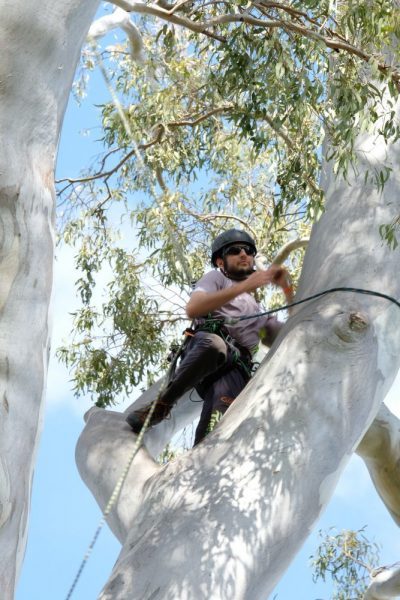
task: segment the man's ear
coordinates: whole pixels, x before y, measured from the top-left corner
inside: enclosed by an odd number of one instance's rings
[[[216,264],[218,268],[223,268],[224,264],[224,260],[220,257],[217,257],[215,260]]]

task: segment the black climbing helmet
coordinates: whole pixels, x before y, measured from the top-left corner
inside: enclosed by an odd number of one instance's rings
[[[217,257],[221,257],[223,248],[229,245],[237,243],[242,243],[250,245],[254,250],[255,255],[257,251],[254,239],[246,232],[242,230],[235,229],[231,229],[218,235],[212,244],[211,249],[211,261],[213,266],[217,266],[215,261]]]

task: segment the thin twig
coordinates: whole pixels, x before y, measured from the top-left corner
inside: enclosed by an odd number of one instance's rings
[[[147,143],[143,143],[138,145],[139,150],[146,150],[153,146],[161,141],[167,128],[169,129],[173,129],[186,126],[194,127],[209,118],[215,115],[232,109],[234,105],[227,105],[222,107],[217,107],[202,115],[192,120],[172,121],[165,124],[161,123],[157,124],[153,130],[156,134],[154,138]],[[65,182],[69,184],[62,190],[63,192],[71,185],[77,183],[87,183],[102,178],[106,180],[118,171],[123,164],[135,154],[135,148],[126,154],[113,168],[107,171],[101,170],[90,176],[79,178],[63,178],[56,181],[57,184]],[[102,166],[110,153],[103,160]]]

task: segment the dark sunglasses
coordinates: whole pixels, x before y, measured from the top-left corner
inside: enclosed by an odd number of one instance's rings
[[[254,256],[255,254],[254,248],[250,246],[246,245],[233,245],[228,247],[223,251],[223,256],[236,256],[240,254],[242,250],[244,250],[247,256]]]

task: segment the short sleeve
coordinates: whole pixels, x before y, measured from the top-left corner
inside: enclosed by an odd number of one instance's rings
[[[223,288],[221,280],[222,274],[218,271],[210,271],[201,277],[201,278],[196,284],[192,292],[193,293],[198,292],[196,291],[209,293],[211,292],[215,292]]]

